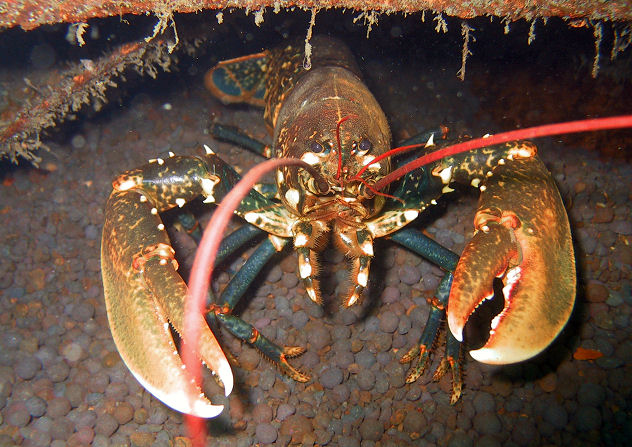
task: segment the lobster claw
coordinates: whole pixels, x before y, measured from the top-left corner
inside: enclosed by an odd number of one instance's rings
[[[564,327],[573,309],[576,285],[574,256],[568,219],[558,191],[549,173],[541,162],[535,157],[512,161],[510,166],[499,166],[483,187],[475,220],[476,233],[464,250],[455,271],[449,299],[447,317],[450,330],[459,341],[463,341],[463,329],[469,318],[480,304],[494,296],[494,280],[499,277],[503,283],[504,309],[491,320],[490,336],[484,346],[469,353],[478,361],[490,364],[505,364],[523,361],[540,353],[552,342]]]
[[[193,382],[193,376],[186,369],[172,337],[170,325],[179,333],[183,334],[184,320],[184,304],[187,293],[187,286],[177,272],[177,263],[173,257],[174,253],[159,217],[151,212],[152,206],[135,191],[114,191],[108,201],[103,232],[101,264],[106,308],[112,336],[122,359],[137,380],[153,395],[167,405],[180,412],[203,418],[217,417],[223,410],[223,405],[214,405],[204,395],[200,387]],[[199,341],[199,357],[218,378],[224,387],[224,392],[228,396],[233,388],[233,378],[230,366],[217,340],[205,322],[204,317],[200,315],[202,330]]]

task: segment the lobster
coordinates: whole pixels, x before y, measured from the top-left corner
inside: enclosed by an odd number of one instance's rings
[[[252,189],[234,211],[247,223],[223,240],[219,260],[262,234],[268,234],[207,310],[206,318],[214,318],[238,338],[252,345],[293,379],[303,383],[311,379],[287,361],[305,351],[302,347],[277,345],[232,311],[262,268],[280,251],[292,244],[298,256],[298,273],[310,300],[322,303],[317,275],[319,253],[327,236],[351,260],[351,285],[341,300],[344,307],[358,303],[367,287],[374,240],[383,236],[440,266],[446,272],[430,302],[431,310],[419,342],[401,358],[402,363],[416,361],[405,380],[412,383],[422,374],[439,327],[447,312],[448,330],[446,352],[439,371],[453,370],[452,403],[460,397],[461,387],[459,354],[465,323],[482,303],[494,296],[494,282],[503,281],[504,309],[492,320],[489,338],[483,347],[469,353],[483,363],[502,364],[524,361],[543,351],[558,336],[573,310],[576,284],[574,257],[568,218],[552,176],[537,156],[535,144],[525,141],[509,142],[446,157],[407,173],[391,188],[376,187],[393,169],[390,128],[385,114],[364,83],[350,50],[341,42],[329,37],[315,36],[310,69],[305,68],[303,48],[293,43],[260,53],[219,63],[205,77],[206,86],[224,103],[240,102],[264,107],[264,119],[272,137],[272,146],[261,143],[232,128],[214,124],[211,130],[216,137],[242,145],[264,157],[301,159],[307,167],[280,166],[269,194]],[[106,306],[112,335],[123,361],[147,391],[175,410],[201,417],[215,417],[223,406],[212,404],[192,380],[176,348],[169,326],[183,334],[183,311],[187,289],[159,214],[202,196],[206,203],[220,202],[241,177],[207,146],[200,156],[170,156],[118,175],[106,207],[101,259]],[[409,225],[451,187],[454,181],[479,188],[481,196],[474,221],[475,233],[460,257]],[[199,342],[199,355],[230,394],[233,384],[230,364],[202,315],[198,316],[203,327]],[[412,157],[431,151],[441,130],[426,133],[427,142]]]

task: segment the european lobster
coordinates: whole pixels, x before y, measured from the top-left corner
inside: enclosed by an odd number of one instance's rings
[[[453,403],[461,393],[459,352],[465,324],[480,304],[494,295],[493,282],[499,278],[503,281],[504,309],[493,319],[488,343],[470,354],[481,362],[499,364],[518,362],[541,353],[561,331],[573,310],[576,283],[573,247],[567,215],[552,177],[537,156],[534,144],[525,141],[502,144],[447,157],[407,173],[391,191],[375,186],[392,171],[391,133],[384,113],[362,80],[349,48],[334,38],[315,36],[310,70],[305,69],[302,47],[292,44],[265,52],[220,63],[205,77],[208,88],[224,102],[243,102],[265,107],[264,119],[273,137],[272,147],[250,140],[235,130],[215,125],[214,135],[241,144],[263,156],[295,158],[305,161],[312,168],[282,167],[277,170],[274,195],[251,190],[234,212],[248,223],[225,239],[219,257],[234,251],[264,231],[268,235],[207,311],[237,337],[253,346],[295,380],[305,383],[310,377],[291,366],[287,359],[303,353],[302,347],[280,347],[232,312],[259,271],[274,255],[292,242],[298,257],[299,275],[311,301],[322,301],[317,279],[319,249],[328,234],[352,262],[351,287],[342,300],[345,307],[357,303],[367,285],[375,238],[386,237],[440,266],[446,272],[431,302],[431,313],[420,340],[401,360],[406,363],[418,358],[406,381],[413,382],[420,376],[447,307],[448,332],[446,354],[441,369],[453,368]],[[207,146],[205,155],[161,158],[122,174],[113,181],[113,191],[107,203],[102,243],[102,269],[107,311],[112,334],[124,362],[144,387],[175,410],[202,417],[215,417],[223,408],[208,401],[185,369],[170,333],[169,323],[182,335],[184,303],[187,291],[159,214],[202,195],[206,202],[220,202],[240,177]],[[443,194],[451,191],[452,181],[479,187],[481,195],[474,223],[476,231],[460,258],[417,230],[405,227]],[[200,341],[200,356],[230,394],[234,382],[228,361],[205,321]],[[440,133],[430,132],[429,148]]]

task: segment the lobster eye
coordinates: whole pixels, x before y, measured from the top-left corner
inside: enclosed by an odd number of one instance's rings
[[[362,138],[359,143],[358,146],[359,150],[363,152],[367,152],[372,148],[372,144],[371,141],[365,138]]]
[[[316,153],[320,153],[324,151],[324,146],[320,143],[316,141],[311,141],[309,145],[309,148],[311,152]]]

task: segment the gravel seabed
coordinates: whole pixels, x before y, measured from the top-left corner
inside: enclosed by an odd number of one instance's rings
[[[440,270],[387,241],[377,242],[371,290],[361,306],[340,311],[336,303],[346,284],[346,264],[341,254],[329,250],[325,256],[323,288],[329,305],[323,309],[309,302],[297,278],[295,254],[288,253],[275,259],[240,311],[243,318],[279,344],[306,346],[306,353],[291,363],[312,375],[312,381],[302,385],[287,378],[252,349],[224,333],[223,342],[241,364],[234,368],[236,388],[228,399],[207,376],[206,391],[213,401],[227,406],[221,417],[209,422],[209,446],[287,445],[396,446],[450,445],[454,446],[624,445],[632,437],[632,339],[630,335],[632,240],[630,188],[631,164],[599,157],[597,153],[548,141],[540,144],[540,154],[555,177],[567,205],[577,250],[579,289],[575,312],[566,331],[541,358],[505,368],[481,365],[465,355],[464,394],[456,405],[449,405],[450,378],[434,382],[429,370],[414,384],[404,384],[407,367],[397,360],[418,339],[428,312],[426,299],[440,280]],[[141,387],[120,360],[109,331],[101,282],[99,250],[104,206],[115,174],[171,152],[194,155],[200,142],[210,143],[227,161],[244,170],[259,160],[242,150],[214,141],[203,131],[210,115],[227,124],[248,123],[249,131],[260,138],[266,135],[259,110],[223,107],[184,74],[161,93],[140,92],[120,108],[83,121],[65,143],[53,143],[54,155],[46,155],[41,169],[4,166],[0,193],[0,446],[190,446],[181,415],[164,406]],[[397,128],[420,129],[448,116],[476,135],[486,131],[475,118],[476,102],[466,85],[439,67],[428,67],[422,76],[402,68],[394,73],[369,60],[372,82],[389,82],[379,95]],[[425,229],[439,241],[458,253],[470,236],[476,196],[463,195],[442,208]],[[186,237],[173,232],[185,272],[195,247]],[[600,351],[604,357],[591,361],[572,358],[578,347]],[[218,287],[226,283],[230,269],[238,268],[244,258],[237,258],[215,279]],[[437,101],[422,101],[429,95]]]

